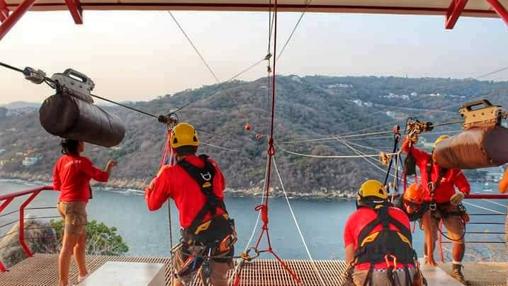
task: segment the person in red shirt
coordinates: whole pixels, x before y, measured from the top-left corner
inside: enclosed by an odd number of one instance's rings
[[[470,193],[470,184],[461,169],[445,169],[434,163],[432,155],[413,146],[417,140],[407,137],[402,146],[402,151],[406,153],[413,158],[420,171],[421,184],[424,192],[424,200],[429,203],[429,210],[422,216],[422,224],[425,235],[425,245],[426,263],[435,266],[437,265],[433,256],[439,223],[441,219],[447,230],[448,236],[452,241],[452,253],[453,263],[452,276],[463,283],[467,283],[462,272],[462,260],[464,256],[465,248],[464,233],[467,220],[467,213],[461,203],[465,196]],[[446,135],[442,135],[434,142],[434,147],[440,142],[450,137]]]
[[[233,267],[234,244],[236,240],[236,234],[233,220],[229,218],[224,201],[225,179],[217,163],[204,155],[197,156],[196,154],[199,143],[197,133],[193,126],[187,123],[179,123],[172,130],[169,138],[170,144],[176,154],[177,164],[173,166],[163,166],[145,190],[145,198],[149,211],[159,210],[169,198],[173,199],[178,210],[182,236],[181,243],[172,250],[175,273],[174,286],[189,285],[200,267],[214,286],[227,286],[227,271]]]
[[[423,277],[418,268],[416,253],[412,247],[412,239],[409,218],[403,210],[390,206],[385,186],[377,180],[368,180],[362,184],[357,196],[357,210],[348,218],[344,230],[345,260],[350,265],[351,281],[354,285],[361,286],[366,285],[393,286],[422,285]]]
[[[69,283],[69,273],[71,256],[74,255],[79,271],[78,281],[83,280],[88,274],[85,258],[86,240],[86,229],[87,219],[86,206],[92,195],[89,183],[91,179],[102,182],[108,181],[111,170],[117,163],[112,160],[108,161],[104,170],[97,169],[89,159],[80,155],[84,150],[85,147],[84,142],[70,139],[63,139],[61,143],[62,151],[62,155],[57,161],[54,167],[53,174],[53,188],[60,192],[57,207],[64,221],[64,233],[62,242],[62,246],[59,257],[59,286],[67,286]]]

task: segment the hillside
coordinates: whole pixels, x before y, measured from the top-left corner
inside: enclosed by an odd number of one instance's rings
[[[415,116],[422,120],[441,122],[459,119],[457,109],[464,102],[480,98],[487,98],[497,104],[508,106],[508,82],[497,82],[425,78],[415,79],[388,77],[365,77],[283,76],[278,79],[278,91],[276,117],[277,162],[288,190],[299,194],[324,193],[336,191],[352,192],[364,178],[384,178],[379,170],[361,159],[319,159],[299,157],[282,152],[281,148],[306,154],[321,155],[355,155],[352,151],[335,140],[310,142],[283,143],[289,141],[327,137],[334,134],[343,134],[388,131],[395,124],[403,125],[407,116]],[[179,112],[180,120],[193,123],[199,130],[201,141],[221,148],[204,145],[200,148],[200,152],[209,154],[223,166],[229,188],[254,190],[262,185],[265,163],[266,136],[259,136],[267,133],[269,114],[269,82],[265,77],[252,82],[236,81],[162,96],[152,101],[132,103],[135,107],[157,114],[166,113],[189,102],[200,100]],[[89,145],[86,154],[101,166],[110,157],[119,160],[119,166],[114,175],[116,186],[141,188],[157,172],[164,135],[164,127],[154,119],[118,107],[106,107],[112,112],[120,116],[126,124],[127,134],[121,145],[110,149]],[[10,113],[0,117],[0,147],[1,177],[18,176],[43,179],[49,178],[53,163],[59,155],[59,139],[49,135],[40,127],[37,110],[26,113]],[[389,136],[352,138],[349,142],[362,151],[371,154],[376,154],[378,150],[389,151],[393,143]],[[22,160],[28,156],[41,158],[35,165],[27,167],[22,165]],[[435,131],[459,130],[459,126],[450,126]],[[423,137],[432,141],[438,134],[430,134]],[[250,132],[243,128],[247,122],[253,127]]]

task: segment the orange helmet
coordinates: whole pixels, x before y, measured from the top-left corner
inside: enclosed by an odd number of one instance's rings
[[[406,190],[403,195],[403,200],[414,204],[422,204],[424,199],[424,191],[420,184],[414,184],[410,185]]]

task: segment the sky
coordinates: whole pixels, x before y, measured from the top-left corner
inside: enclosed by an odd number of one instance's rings
[[[49,75],[63,71],[69,67],[87,74],[96,83],[95,94],[115,100],[126,101],[149,100],[163,95],[217,83],[166,11],[84,11],[84,25],[75,25],[68,11],[55,12],[28,12],[0,42],[0,61],[19,67],[29,66],[43,70]],[[508,28],[500,18],[489,19],[461,17],[453,30],[444,30],[444,16],[417,16],[307,13],[277,64],[277,73],[284,75],[326,75],[337,76],[354,75],[471,78],[508,66]],[[244,12],[178,12],[173,13],[220,80],[226,80],[266,56],[268,42],[268,14]],[[28,82],[20,74],[0,68],[0,104],[16,101],[40,102],[53,93],[49,87]],[[280,13],[277,45],[282,48],[301,13]],[[244,80],[253,80],[266,75],[266,64],[262,63],[238,78]],[[483,79],[494,80],[508,80],[508,70]]]

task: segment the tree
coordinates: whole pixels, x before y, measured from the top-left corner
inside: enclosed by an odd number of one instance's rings
[[[92,255],[110,255],[117,256],[125,254],[129,249],[121,236],[117,232],[117,227],[109,227],[103,223],[92,220],[86,225],[87,237],[87,242],[86,253]],[[61,241],[63,236],[64,222],[63,220],[52,220],[51,225],[55,230],[58,240]]]

